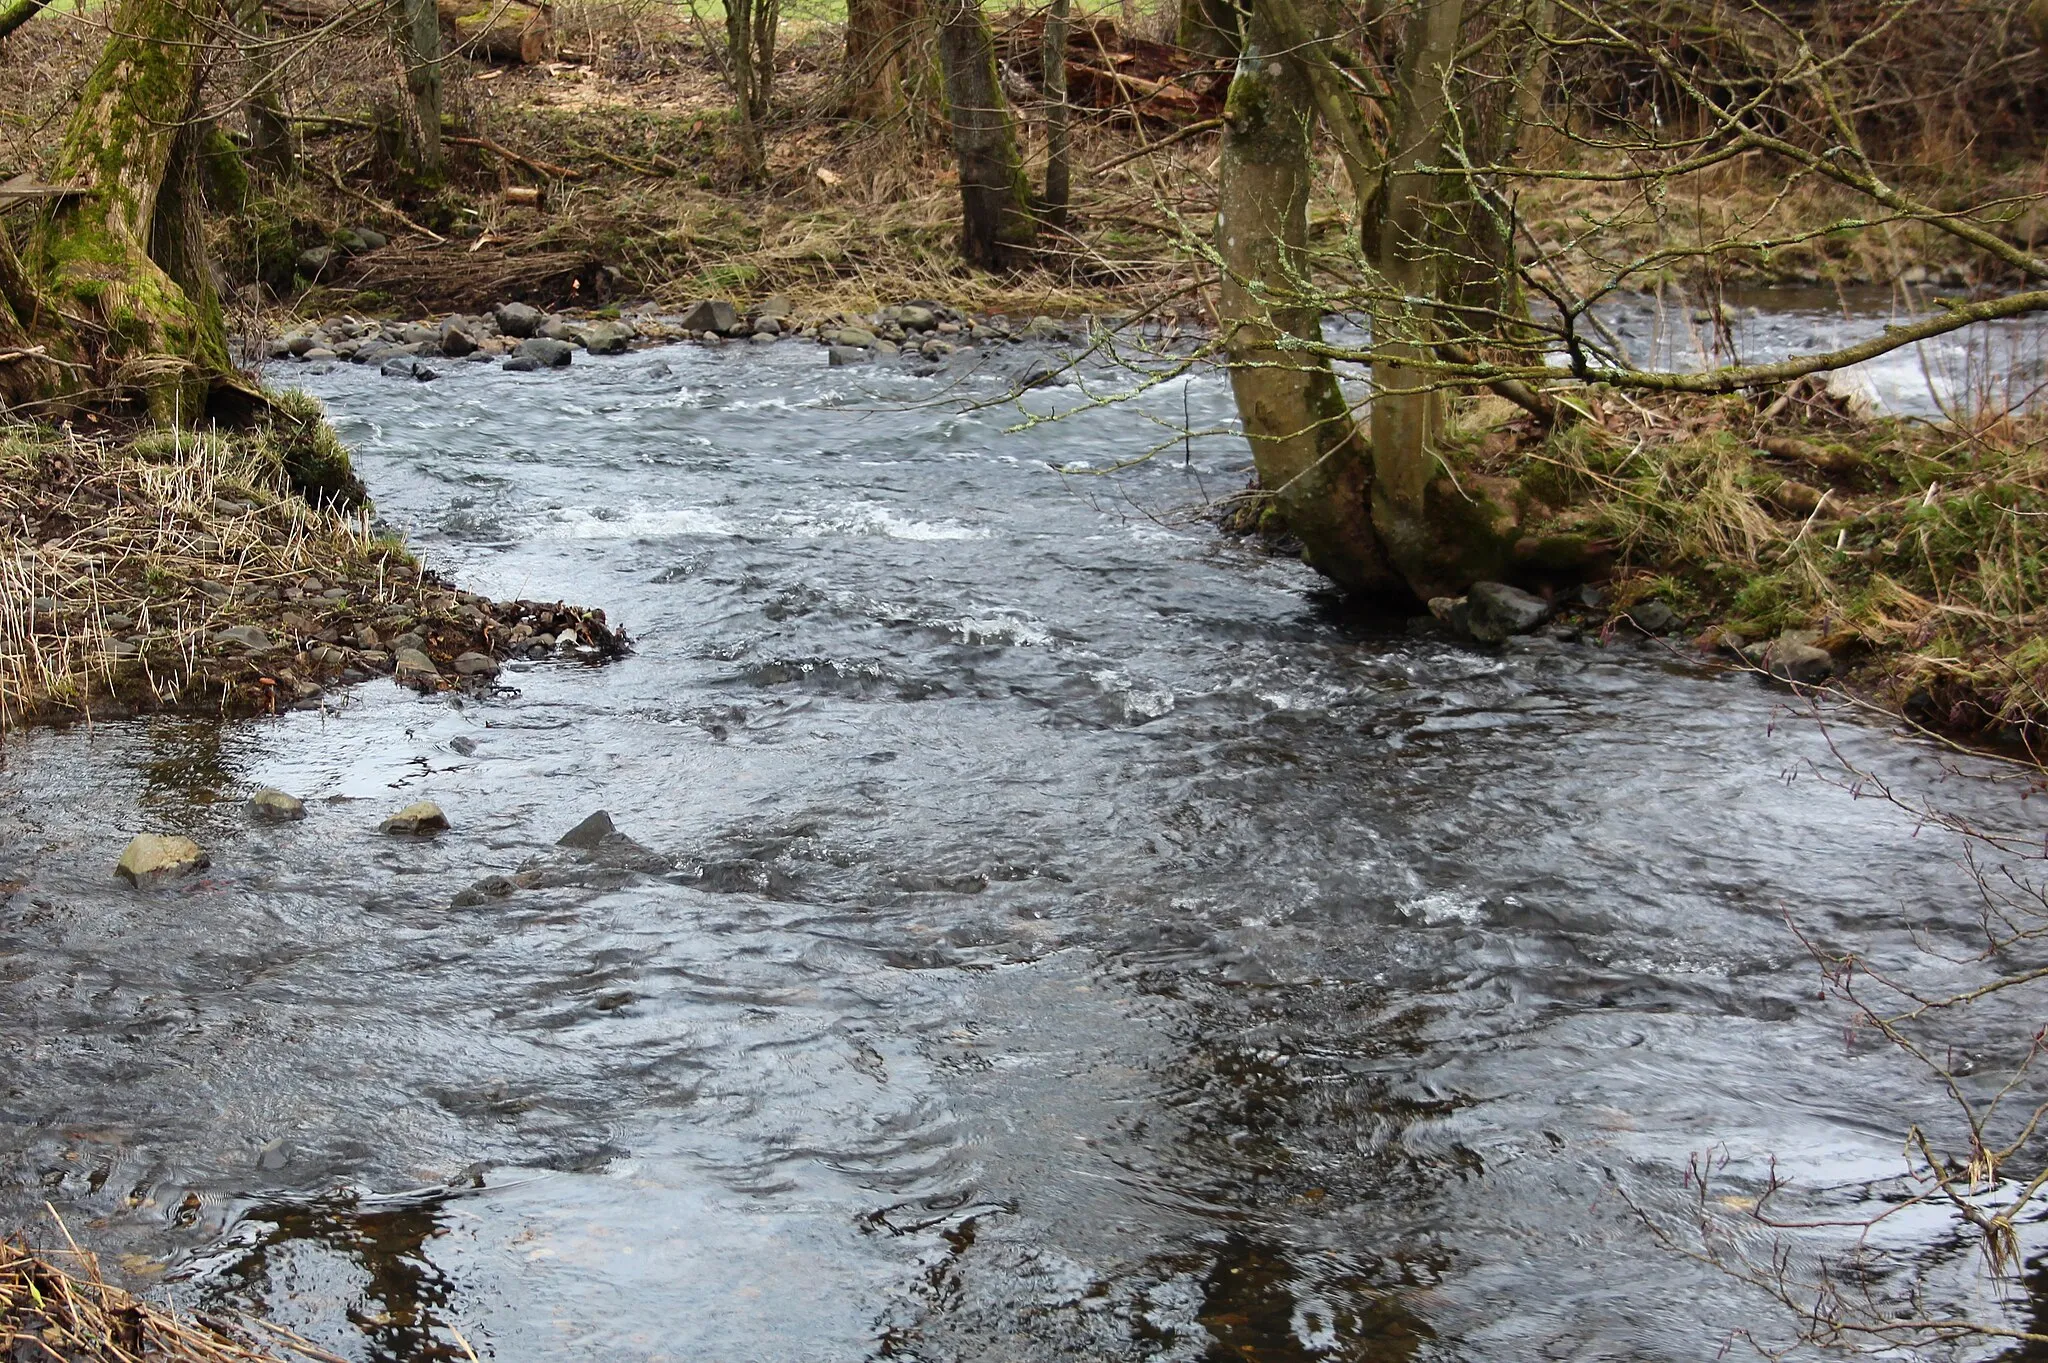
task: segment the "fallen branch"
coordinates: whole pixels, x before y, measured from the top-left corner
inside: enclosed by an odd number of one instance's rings
[[[481,147],[505,160],[525,166],[537,173],[567,180],[579,180],[583,178],[581,172],[565,167],[537,160],[509,150],[487,137],[473,136],[448,135],[443,138],[444,142]]]
[[[1095,175],[1164,149],[1196,135],[1223,127],[1224,119],[1219,117],[1199,121],[1188,125],[1170,135],[1089,168],[1086,173]]]

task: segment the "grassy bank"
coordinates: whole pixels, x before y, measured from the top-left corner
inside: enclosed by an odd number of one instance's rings
[[[1635,614],[1732,661],[1763,665],[1762,647],[1779,638],[1828,650],[1838,679],[1931,728],[1981,741],[2040,749],[2048,729],[2048,421],[1999,417],[1972,424],[1858,417],[1812,386],[1768,399],[1682,399],[1643,404],[1596,392],[1590,419],[1543,436],[1495,401],[1469,402],[1461,413],[1454,462],[1473,474],[1517,477],[1523,492],[1521,530],[1532,537],[1583,536],[1608,574],[1607,605],[1616,615]]]
[[[0,426],[0,731],[29,722],[116,718],[167,710],[254,714],[324,707],[333,686],[388,675],[422,690],[490,683],[500,658],[541,656],[602,661],[625,647],[598,612],[534,602],[497,603],[454,590],[374,525],[360,486],[314,401],[288,396],[256,431],[236,434],[155,429],[97,436],[30,425]]]

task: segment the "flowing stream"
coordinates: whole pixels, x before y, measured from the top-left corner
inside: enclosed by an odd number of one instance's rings
[[[624,663],[509,670],[504,695],[461,703],[370,683],[330,712],[235,724],[162,719],[11,737],[0,770],[0,1220],[47,1227],[46,1200],[123,1275],[189,1304],[258,1308],[351,1359],[684,1360],[1708,1359],[1739,1329],[1779,1330],[1764,1298],[1683,1253],[1700,1161],[1734,1206],[1778,1169],[1844,1214],[1893,1197],[1905,1125],[1939,1116],[1941,1096],[1886,1048],[1849,1034],[1788,922],[1913,970],[1925,944],[1969,942],[1975,902],[1949,843],[1834,783],[1824,734],[1775,693],[1642,642],[1526,640],[1493,654],[1345,616],[1301,565],[1220,537],[1186,509],[1243,486],[1241,441],[1196,438],[1110,480],[1050,467],[1111,464],[1230,415],[1225,385],[1203,372],[1125,405],[1019,431],[999,373],[919,379],[890,366],[828,369],[821,349],[790,344],[642,352],[534,376],[457,363],[429,385],[343,368],[280,370],[327,400],[388,520],[477,590],[601,604],[638,639]],[[2015,792],[1847,714],[1829,732],[1846,755],[1988,819],[2024,820]],[[1878,1239],[1938,1299],[1982,1310],[1993,1295],[1972,1254],[1924,1218]],[[207,878],[139,894],[109,878],[122,844],[140,829],[190,831],[214,856]],[[439,801],[455,826],[432,842],[379,836],[378,818],[415,798]],[[305,823],[252,826],[239,803],[258,784],[303,796]],[[600,807],[634,843],[576,855],[555,839]],[[457,896],[483,876],[539,870],[508,897]],[[1846,1242],[1843,1229],[1795,1235],[1800,1255]],[[1034,411],[1074,405],[1072,386],[1031,394]]]

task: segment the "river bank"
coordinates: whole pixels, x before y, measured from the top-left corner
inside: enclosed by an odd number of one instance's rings
[[[456,588],[374,524],[363,488],[316,401],[288,393],[256,431],[236,433],[155,429],[94,435],[33,425],[0,426],[0,728],[38,722],[101,721],[167,711],[246,715],[323,709],[338,687],[384,675],[420,691],[490,686],[507,660],[604,661],[625,651],[625,636],[607,627],[603,612],[533,601],[495,602]]]

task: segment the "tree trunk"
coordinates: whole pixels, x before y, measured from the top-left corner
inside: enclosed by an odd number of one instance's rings
[[[728,76],[733,89],[742,155],[749,174],[758,177],[765,172],[765,152],[759,122],[754,36],[756,0],[725,0]]]
[[[774,71],[781,0],[753,0],[754,15],[752,32],[754,85],[751,113],[757,124],[766,121],[771,113]]]
[[[250,392],[230,363],[221,310],[198,246],[195,189],[199,95],[212,27],[224,16],[183,0],[122,0],[101,58],[89,78],[62,143],[56,180],[81,186],[81,192],[58,202],[30,239],[27,257],[10,270],[34,297],[14,300],[16,320],[63,365],[25,396],[50,399],[104,387],[139,398],[157,420],[197,421],[221,391]],[[10,365],[0,371],[12,402],[24,397]]]
[[[845,63],[842,91],[849,114],[858,120],[882,122],[903,111],[905,104],[904,52],[910,43],[920,15],[919,0],[848,0]]]
[[[1224,266],[1220,303],[1231,384],[1262,486],[1270,495],[1279,526],[1300,539],[1309,563],[1349,591],[1368,596],[1404,596],[1401,579],[1390,567],[1371,520],[1372,456],[1325,358],[1285,347],[1288,338],[1321,342],[1320,309],[1306,276],[1307,205],[1313,173],[1310,134],[1315,110],[1301,64],[1263,54],[1288,50],[1276,39],[1267,5],[1253,10],[1245,53],[1229,91],[1220,164],[1218,247]]]
[[[439,177],[442,167],[441,115],[442,109],[442,55],[440,22],[436,0],[395,0],[399,47],[406,65],[406,82],[411,101],[409,124],[410,150],[415,169],[428,178]]]
[[[49,0],[12,0],[12,2],[0,6],[0,39],[3,39],[31,19],[45,7]]]
[[[1030,253],[1036,233],[1030,191],[1018,149],[1014,124],[999,84],[993,41],[979,0],[939,0],[939,42],[947,107],[958,164],[963,208],[961,251],[967,262],[988,269],[1010,268]]]
[[[1181,47],[1214,59],[1220,64],[1236,61],[1243,44],[1241,15],[1233,0],[1183,0],[1175,39]]]
[[[236,16],[248,85],[245,101],[245,113],[250,146],[249,160],[278,179],[290,179],[296,171],[296,149],[292,126],[280,100],[274,50],[268,40],[268,22],[262,0],[238,0]]]
[[[1439,238],[1437,177],[1428,172],[1444,152],[1463,16],[1463,0],[1427,0],[1411,23],[1387,183],[1372,322],[1374,398],[1372,404],[1373,520],[1389,552],[1418,597],[1461,594],[1474,579],[1497,576],[1506,569],[1510,540],[1503,529],[1506,512],[1476,487],[1460,487],[1449,478],[1438,451],[1444,397],[1429,366],[1439,329],[1431,302],[1437,297],[1444,244]]]
[[[1047,13],[1042,46],[1042,80],[1047,102],[1047,156],[1043,205],[1045,221],[1054,228],[1065,228],[1071,193],[1070,110],[1067,100],[1067,55],[1070,0],[1051,0]]]

